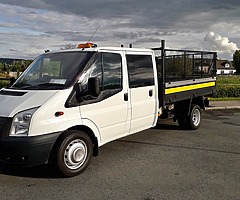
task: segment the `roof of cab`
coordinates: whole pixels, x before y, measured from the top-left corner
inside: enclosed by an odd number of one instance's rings
[[[85,51],[89,52],[98,51],[126,51],[130,52],[128,51],[137,52],[153,52],[153,50],[145,48],[133,48],[117,47],[95,47],[91,48],[83,48],[85,49],[81,48],[71,49],[62,50],[52,51],[48,53],[64,52],[70,52]]]

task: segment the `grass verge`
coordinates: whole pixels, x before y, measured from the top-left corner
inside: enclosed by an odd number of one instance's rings
[[[236,98],[232,97],[220,98],[209,97],[211,98],[207,98],[211,101],[240,101],[240,97]]]

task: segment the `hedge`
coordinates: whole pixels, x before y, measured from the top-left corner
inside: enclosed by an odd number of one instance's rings
[[[0,89],[9,85],[9,81],[7,80],[0,80]]]
[[[213,96],[213,97],[218,98],[223,98],[230,97],[239,98],[240,96],[240,85],[217,85],[217,89]]]

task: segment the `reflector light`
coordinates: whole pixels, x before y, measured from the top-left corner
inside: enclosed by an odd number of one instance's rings
[[[55,113],[55,116],[58,117],[64,115],[64,112],[60,111],[59,111]]]

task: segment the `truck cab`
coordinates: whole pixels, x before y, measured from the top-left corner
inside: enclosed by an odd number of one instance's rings
[[[92,156],[98,155],[98,148],[111,141],[155,126],[158,120],[159,106],[158,89],[158,76],[154,51],[149,49],[119,48],[96,48],[85,48],[52,52],[48,52],[37,57],[33,62],[21,75],[11,87],[0,89],[0,160],[5,163],[16,164],[27,166],[41,165],[49,162],[53,163],[64,176],[74,176],[83,172],[87,167]]]

